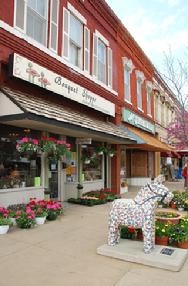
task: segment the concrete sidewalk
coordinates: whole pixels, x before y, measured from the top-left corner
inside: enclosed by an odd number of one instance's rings
[[[17,228],[12,229],[8,234],[0,237],[0,286],[9,286],[13,285],[18,286],[75,286],[110,286],[114,285],[121,286],[135,286],[140,285],[147,286],[164,285],[169,282],[173,286],[178,285],[187,286],[188,272],[188,260],[185,264],[181,272],[176,273],[144,266],[97,255],[96,250],[100,245],[106,243],[107,235],[107,227],[108,215],[110,204],[91,207],[72,205],[65,209],[65,213],[63,217],[55,222],[47,222],[45,225],[36,227],[30,230],[21,230]],[[127,197],[132,197],[134,192],[126,194]]]

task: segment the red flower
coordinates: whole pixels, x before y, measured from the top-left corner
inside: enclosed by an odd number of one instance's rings
[[[41,139],[45,141],[46,139],[47,141],[47,137],[46,136],[42,136]]]
[[[130,233],[134,233],[135,232],[135,228],[131,227],[129,227],[128,230]]]

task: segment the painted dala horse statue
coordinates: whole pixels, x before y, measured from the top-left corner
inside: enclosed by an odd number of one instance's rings
[[[142,228],[144,244],[144,251],[146,254],[150,253],[155,246],[155,214],[156,202],[161,200],[165,203],[169,203],[173,198],[173,194],[160,182],[156,178],[154,182],[146,185],[142,187],[134,199],[118,199],[113,202],[110,212],[109,219],[108,244],[112,246],[119,243],[120,233],[120,226],[124,225],[136,228]]]

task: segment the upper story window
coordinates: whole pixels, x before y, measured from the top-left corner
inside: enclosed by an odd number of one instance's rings
[[[83,40],[83,24],[75,17],[71,14],[70,15],[70,39],[69,37],[70,43],[69,41],[70,49],[70,62],[75,66],[82,68],[82,58]]]
[[[68,9],[64,8],[63,13],[63,35],[62,54],[64,58],[65,58],[76,67],[80,68],[88,73],[90,73],[90,31],[86,26],[87,22],[85,18],[69,3],[68,4]]]
[[[14,23],[16,27],[24,32],[30,37],[40,43],[46,46],[47,44],[47,38],[48,8],[48,0],[15,0],[15,18]]]
[[[137,70],[136,72],[137,84],[137,105],[138,109],[143,110],[142,101],[142,84],[144,81],[145,77],[143,73],[143,72]]]
[[[109,85],[107,86],[112,87],[112,50],[109,46],[109,42],[97,31],[96,31],[93,36],[93,76],[97,79],[103,83]]]
[[[130,81],[132,71],[134,68],[134,64],[133,66],[132,60],[125,57],[126,58],[123,58],[124,74],[124,97],[125,101],[129,102],[130,104],[131,102],[131,79]]]
[[[150,115],[151,115],[151,102],[152,88],[152,83],[148,81],[146,83],[146,87],[147,101],[147,114]]]

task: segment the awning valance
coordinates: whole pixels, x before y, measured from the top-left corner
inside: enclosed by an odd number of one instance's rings
[[[136,128],[128,126],[126,126],[128,130],[140,138],[141,141],[142,139],[142,143],[140,143],[137,141],[138,143],[136,144],[134,143],[127,146],[133,148],[138,148],[142,150],[146,150],[150,151],[161,152],[171,151],[171,150],[167,144],[163,143],[160,141],[155,137],[146,132]]]
[[[54,126],[54,132],[58,128],[66,131],[71,135],[71,130],[75,132],[75,134],[85,136],[93,135],[96,138],[102,138],[104,141],[119,144],[124,144],[132,142],[136,142],[136,140],[129,135],[125,130],[123,130],[118,126],[110,122],[93,117],[81,112],[75,110],[60,103],[58,104],[43,98],[37,95],[33,96],[29,94],[7,88],[0,88],[0,99],[1,103],[0,108],[0,121],[10,124],[16,125],[16,123],[22,124],[22,126],[24,121],[27,125],[31,124],[37,128],[39,126],[41,130],[45,127],[49,127],[48,129],[51,131],[49,128]]]

